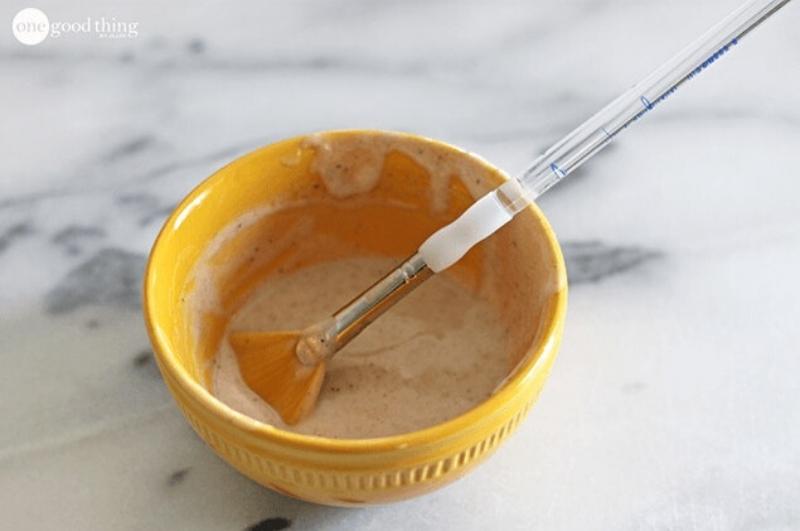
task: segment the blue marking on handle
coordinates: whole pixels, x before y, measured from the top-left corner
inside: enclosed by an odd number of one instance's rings
[[[566,176],[566,173],[554,162],[550,164],[550,168],[553,173],[558,177],[561,178]]]
[[[724,55],[730,48],[738,43],[738,39],[735,38],[715,52],[688,74],[685,79],[691,79],[700,73]],[[652,102],[644,95],[640,96],[640,100],[644,108],[632,118],[629,122],[624,125],[623,129],[627,127],[668,97],[677,90],[678,85],[675,85]],[[608,136],[615,136],[620,130],[618,129],[614,134]]]
[[[738,39],[734,38],[731,42],[727,44],[718,50],[710,56],[693,70],[687,77],[690,79],[692,78],[707,68],[717,60],[729,50],[731,46],[738,44]]]

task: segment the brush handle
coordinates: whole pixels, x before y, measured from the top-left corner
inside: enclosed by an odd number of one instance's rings
[[[355,337],[367,326],[415,288],[434,274],[420,254],[416,253],[361,294],[341,308],[328,319],[304,331],[298,343],[296,351],[301,362],[308,365],[313,365],[331,357]]]
[[[670,95],[685,82],[693,78],[721,57],[745,35],[785,5],[790,0],[750,0],[648,76],[632,87],[545,152],[519,178],[513,178],[478,200],[453,222],[436,232],[423,243],[418,252],[324,322],[307,329],[302,335],[296,348],[297,356],[303,363],[312,365],[329,358],[357,335],[369,324],[426,279],[456,262],[472,247],[511,220],[513,216],[603,148],[620,132],[642,117]]]
[[[435,272],[445,269],[454,263],[473,246],[500,227],[490,221],[504,217],[507,221],[596,154],[630,125],[644,117],[654,108],[664,101],[686,82],[693,79],[735,48],[743,37],[789,2],[789,0],[750,0],[712,27],[696,40],[618,97],[568,134],[537,158],[523,174],[510,180],[489,194],[492,200],[485,203],[487,207],[493,207],[495,211],[485,211],[484,215],[489,221],[484,230],[472,230],[470,238],[452,238],[449,225],[433,235],[420,248],[426,261]],[[463,222],[460,218],[453,223]]]

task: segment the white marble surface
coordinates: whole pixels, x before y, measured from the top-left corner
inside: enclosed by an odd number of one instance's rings
[[[8,31],[12,16],[28,3],[14,0],[0,5],[0,98],[2,102],[0,156],[0,513],[4,529],[245,529],[268,518],[262,530],[292,521],[292,529],[685,529],[784,530],[800,528],[800,284],[800,179],[800,6],[791,4],[716,65],[615,141],[614,145],[540,202],[564,245],[571,273],[570,307],[564,347],[539,403],[516,435],[492,459],[466,478],[433,495],[387,507],[349,510],[312,506],[263,490],[218,460],[188,428],[169,397],[151,360],[137,295],[145,254],[167,212],[193,185],[225,162],[257,146],[298,133],[341,127],[377,127],[413,131],[462,145],[514,173],[535,154],[737,5],[735,0],[528,2],[197,2],[37,2],[53,21],[105,16],[140,22],[137,39],[109,41],[89,35],[67,36],[26,49]]]

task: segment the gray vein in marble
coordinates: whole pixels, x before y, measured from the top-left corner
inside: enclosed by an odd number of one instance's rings
[[[437,3],[435,1],[425,0],[407,0],[401,3],[385,2],[376,2],[360,0],[341,0],[331,3],[319,2],[314,9],[305,14],[306,20],[310,23],[327,23],[331,20],[345,20],[350,21],[373,20],[379,15],[398,8],[416,8]]]
[[[131,181],[135,183],[140,184],[152,181],[173,173],[179,170],[190,168],[224,159],[235,157],[260,144],[251,141],[233,145],[208,153],[171,161],[151,169],[132,178]]]
[[[139,212],[138,222],[139,226],[145,226],[155,221],[160,221],[167,217],[176,207],[177,203],[170,203],[164,206],[157,196],[144,192],[123,194],[117,197],[114,201],[119,205],[131,208]]]
[[[154,355],[151,349],[141,349],[133,358],[132,363],[134,368],[154,378],[158,378],[160,374],[154,360]]]
[[[106,154],[102,158],[103,162],[108,163],[113,163],[130,156],[138,154],[148,149],[156,143],[156,138],[152,135],[147,134],[137,136],[127,140],[115,146]]]
[[[16,223],[6,229],[0,233],[0,254],[3,254],[13,243],[34,233],[33,226],[29,221]]]
[[[139,223],[140,226],[145,226],[157,221],[162,221],[166,219],[172,212],[177,206],[177,203],[172,203],[156,210],[147,215],[140,218]]]
[[[159,70],[203,70],[236,72],[263,71],[283,71],[287,72],[306,71],[326,72],[334,70],[343,74],[360,74],[409,77],[429,74],[433,72],[454,71],[462,70],[471,62],[467,61],[456,62],[451,58],[436,64],[426,58],[418,60],[397,61],[387,62],[367,57],[357,58],[341,55],[318,54],[309,56],[277,57],[215,57],[193,51],[166,56],[149,57],[145,54],[128,51],[116,56],[86,53],[57,53],[50,51],[21,52],[16,50],[9,53],[0,53],[0,60],[11,61],[35,61],[45,63],[57,63],[61,66],[89,62],[98,62],[121,65],[127,67],[134,63]]]
[[[0,199],[0,210],[9,209],[28,205],[36,203],[42,200],[50,199],[62,196],[71,192],[69,190],[59,189],[51,189],[46,191],[37,192]]]
[[[95,240],[106,236],[105,230],[97,226],[81,225],[68,225],[54,234],[51,238],[52,243],[62,248],[67,254],[74,255],[79,254],[83,249],[83,245],[88,241]]]
[[[254,525],[246,527],[245,531],[280,531],[291,527],[292,521],[286,518],[280,517],[272,517],[263,520]]]
[[[116,196],[115,203],[122,206],[130,206],[140,208],[142,207],[147,208],[153,208],[158,206],[158,200],[155,195],[145,192],[136,192],[132,193],[126,193]]]
[[[596,283],[608,277],[624,273],[655,259],[662,257],[662,253],[651,249],[634,246],[617,246],[609,245],[599,241],[570,241],[561,243],[568,273],[568,278],[570,285],[577,285],[587,283]]]
[[[133,253],[115,247],[107,247],[101,249],[90,258],[72,270],[46,295],[45,306],[48,313],[59,314],[71,312],[83,306],[96,305],[107,305],[135,310],[140,307],[140,285],[145,263],[145,254]]]
[[[179,485],[184,482],[188,475],[192,467],[186,467],[177,470],[170,474],[165,484],[169,487],[175,487]]]
[[[187,42],[186,47],[187,51],[193,54],[201,54],[206,51],[207,43],[204,39],[197,37],[191,39]]]
[[[45,200],[114,191],[127,184],[137,187],[152,181],[157,180],[172,174],[177,171],[188,169],[218,161],[234,158],[263,143],[264,138],[258,140],[239,143],[202,155],[173,160],[169,162],[163,163],[142,173],[133,175],[123,181],[118,181],[105,185],[94,185],[90,189],[74,188],[63,188],[31,193],[0,199],[0,210],[6,210],[29,206]],[[169,213],[174,207],[172,203],[168,205],[162,205],[157,208],[159,214]],[[146,215],[144,219],[140,219],[140,225],[146,224],[150,221]],[[134,155],[129,150],[128,155]]]

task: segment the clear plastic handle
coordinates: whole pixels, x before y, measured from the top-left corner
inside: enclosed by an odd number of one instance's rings
[[[510,182],[500,187],[499,193],[510,213],[517,213],[582,164],[609,143],[617,134],[642,117],[672,94],[685,82],[695,77],[730,51],[742,37],[786,4],[790,0],[751,0],[740,7],[663,65],[629,89],[546,151],[516,180],[520,184]]]
[[[516,214],[604,147],[620,132],[647,113],[677,90],[680,85],[698,75],[736,46],[742,37],[786,4],[790,0],[751,0],[736,10],[659,68],[629,89],[538,157],[521,176],[510,180],[477,202],[482,207],[468,209],[460,218],[431,236],[420,248],[420,255],[435,272],[441,271],[454,263],[473,246],[491,234]],[[485,230],[477,230],[482,223]]]

